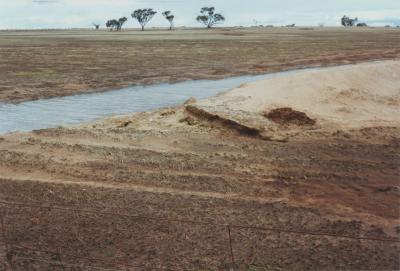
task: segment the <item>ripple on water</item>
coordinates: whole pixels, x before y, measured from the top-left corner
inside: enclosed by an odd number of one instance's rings
[[[243,84],[271,77],[286,75],[295,71],[277,73],[265,75],[245,76],[235,77],[218,80],[200,80],[188,81],[171,84],[161,84],[146,86],[134,86],[116,90],[97,93],[84,94],[55,98],[24,102],[19,104],[0,103],[0,133],[5,133],[17,131],[28,131],[64,125],[72,125],[91,121],[113,115],[126,114],[134,112],[141,112],[169,106],[177,105],[182,103],[191,97],[198,99],[206,98],[228,90]]]

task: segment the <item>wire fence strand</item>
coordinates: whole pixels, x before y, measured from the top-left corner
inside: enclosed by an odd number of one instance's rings
[[[12,202],[0,200],[0,204],[8,206],[17,206],[21,207],[30,208],[51,209],[64,211],[69,212],[87,213],[92,214],[112,216],[122,217],[134,219],[139,220],[137,219],[150,220],[160,222],[164,222],[184,224],[192,224],[202,226],[206,226],[229,227],[230,230],[234,228],[239,229],[249,229],[261,231],[268,231],[280,233],[326,237],[350,239],[359,240],[383,242],[400,243],[400,239],[394,238],[389,238],[371,237],[363,236],[341,235],[332,233],[322,232],[318,232],[295,230],[288,229],[282,228],[259,226],[248,225],[228,224],[224,224],[220,223],[179,219],[172,219],[166,218],[152,217],[140,215],[136,215],[124,214],[102,211],[98,211],[81,209],[58,206],[46,206],[42,205]]]
[[[228,243],[229,255],[231,263],[231,271],[236,270],[235,256],[233,246],[232,229],[247,229],[261,231],[266,231],[275,232],[279,234],[283,233],[307,236],[327,237],[336,238],[343,238],[357,240],[362,240],[378,242],[400,243],[400,239],[390,238],[385,238],[361,236],[341,235],[330,233],[305,231],[261,226],[228,224],[199,221],[180,219],[175,219],[152,217],[140,215],[136,215],[116,213],[67,207],[62,206],[38,204],[33,204],[0,200],[0,209],[3,209],[1,213],[0,220],[1,232],[6,251],[5,270],[7,270],[7,262],[11,271],[13,270],[14,260],[26,260],[45,263],[59,266],[62,270],[66,270],[66,267],[77,268],[83,268],[84,270],[93,269],[103,271],[120,271],[135,270],[139,269],[144,270],[162,270],[167,271],[172,269],[161,267],[138,266],[129,264],[115,259],[111,261],[104,259],[89,257],[85,257],[66,253],[62,253],[59,248],[57,252],[39,248],[30,247],[18,244],[12,244],[7,238],[6,229],[4,223],[6,210],[17,207],[22,208],[57,210],[65,212],[74,212],[78,213],[102,215],[114,217],[122,217],[136,220],[140,219],[159,222],[199,225],[200,226],[216,226],[225,228],[228,236]],[[30,257],[26,257],[18,255],[18,251],[29,251],[35,253],[45,253],[53,256],[56,260],[47,260]],[[107,268],[85,263],[76,264],[65,261],[62,258],[68,258],[76,260],[101,263],[105,266],[113,265],[115,268]],[[186,268],[184,270],[191,270]]]

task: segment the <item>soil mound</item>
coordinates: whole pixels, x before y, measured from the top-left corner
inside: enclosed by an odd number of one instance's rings
[[[272,121],[282,125],[296,125],[300,126],[309,125],[313,125],[317,122],[316,121],[308,117],[304,112],[293,110],[293,109],[289,107],[286,107],[282,108],[278,108],[265,113],[265,117]]]
[[[270,140],[270,138],[263,136],[260,130],[239,123],[233,120],[224,118],[216,114],[210,113],[200,108],[190,105],[185,108],[187,113],[196,118],[203,121],[207,121],[208,123],[212,123],[213,125],[223,129],[233,131],[241,135],[266,140]]]

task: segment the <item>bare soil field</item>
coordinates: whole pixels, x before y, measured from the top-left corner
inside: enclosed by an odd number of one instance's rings
[[[192,100],[181,106],[125,116],[115,117],[84,125],[4,135],[0,137],[0,197],[1,217],[0,254],[5,270],[232,270],[398,270],[400,266],[399,174],[400,130],[399,110],[400,98],[400,65],[397,60],[378,63],[361,64],[350,68],[335,68],[324,71],[306,71],[283,78],[274,78],[242,86],[224,94],[201,101]]]
[[[0,102],[16,102],[119,88],[128,86],[166,82],[173,82],[191,79],[210,79],[247,74],[257,74],[298,68],[351,63],[366,61],[395,58],[400,56],[400,29],[368,28],[363,29],[323,28],[224,28],[211,30],[195,29],[178,29],[174,31],[150,30],[143,33],[129,29],[119,33],[103,31],[86,30],[40,31],[0,31]]]

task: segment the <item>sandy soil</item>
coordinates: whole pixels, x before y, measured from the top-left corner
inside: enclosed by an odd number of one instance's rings
[[[232,266],[239,270],[396,270],[400,268],[398,243],[305,235],[260,229],[264,227],[287,230],[383,239],[400,237],[399,203],[400,99],[400,61],[386,61],[315,71],[308,71],[249,84],[212,98],[200,101],[192,100],[181,106],[108,119],[84,125],[5,135],[0,139],[0,201],[3,222],[3,259],[17,270],[38,269],[64,270],[69,263],[79,265],[75,270],[87,270],[91,266],[130,270],[148,270],[160,268],[170,270],[228,270]],[[226,224],[230,224],[233,264]],[[10,202],[26,203],[30,207],[10,205]],[[33,252],[25,247],[49,251]]]
[[[222,78],[236,75],[265,73],[297,68],[351,63],[400,57],[400,29],[394,28],[359,28],[349,29],[324,27],[326,28],[225,28],[208,30],[200,29],[178,29],[174,31],[158,30],[141,31],[127,30],[118,33],[114,32],[88,30],[40,31],[0,31],[0,102],[15,102],[113,89],[133,85],[150,84],[162,82],[174,82],[191,79]]]
[[[312,119],[317,120],[318,128],[326,130],[341,129],[357,129],[379,125],[396,126],[400,120],[399,114],[400,102],[400,61],[387,61],[383,62],[367,63],[354,66],[345,66],[313,71],[301,71],[294,75],[286,76],[284,75],[249,85],[244,85],[225,94],[195,104],[201,109],[236,120],[249,125],[262,128],[272,126],[262,114],[277,108],[291,107],[306,114]]]

